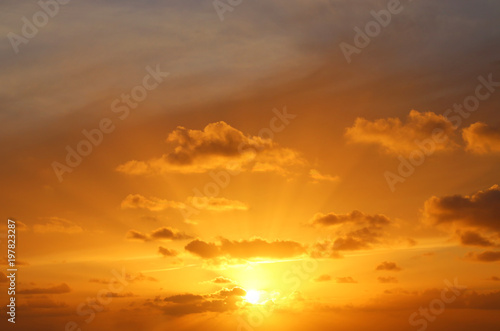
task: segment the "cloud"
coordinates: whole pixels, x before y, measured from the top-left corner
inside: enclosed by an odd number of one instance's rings
[[[127,233],[126,238],[130,240],[134,240],[149,241],[150,239],[148,235],[135,230],[129,230]]]
[[[491,247],[495,246],[495,243],[482,236],[482,235],[476,232],[471,231],[467,231],[461,234],[460,235],[460,241],[462,245],[467,246]]]
[[[142,273],[139,273],[134,276],[129,275],[131,274],[126,274],[126,280],[132,283],[135,282],[148,281],[152,282],[156,282],[159,280],[155,278],[150,276],[147,276]]]
[[[239,287],[234,287],[230,289],[224,288],[214,293],[209,295],[209,297],[214,298],[226,298],[236,296],[242,297],[246,295],[246,291],[243,288]]]
[[[130,240],[148,241],[165,240],[182,240],[191,239],[192,237],[178,230],[168,227],[162,227],[152,231],[149,235],[132,229],[127,232],[126,238]]]
[[[48,221],[43,224],[36,224],[33,226],[33,230],[38,233],[60,233],[73,234],[82,232],[84,230],[80,226],[68,220],[62,218],[56,217],[44,218]]]
[[[361,239],[350,236],[343,238],[337,238],[333,243],[333,248],[334,248],[339,251],[348,251],[361,250],[370,248],[370,245],[365,241]]]
[[[377,278],[380,283],[398,283],[398,279],[394,277],[390,276],[386,277],[379,277]]]
[[[318,213],[310,220],[310,224],[317,226],[334,226],[348,223],[359,224],[365,223],[373,227],[379,227],[387,225],[391,223],[390,219],[384,215],[376,214],[378,215],[368,215],[363,213],[359,211],[354,211],[349,214],[338,214],[332,213],[326,214]]]
[[[354,211],[349,214],[340,214],[330,213],[328,214],[318,213],[309,220],[308,224],[316,227],[332,229],[337,237],[334,239],[330,239],[314,244],[311,254],[313,257],[340,258],[340,251],[353,251],[358,250],[371,249],[374,244],[379,244],[385,235],[384,228],[392,223],[390,219],[384,215],[379,214],[375,215],[368,215],[358,211]]]
[[[463,138],[466,143],[466,150],[474,153],[481,154],[493,153],[500,152],[500,129],[490,127],[486,124],[481,122],[477,122],[464,129],[462,133]]]
[[[186,294],[178,294],[180,295],[175,295],[167,297],[164,298],[163,301],[167,302],[178,303],[182,303],[180,304],[187,303],[191,303],[195,302],[202,301],[204,297],[202,295]]]
[[[498,222],[498,215],[500,215],[500,188],[497,184],[486,190],[475,193],[471,195],[457,195],[441,197],[432,197],[425,202],[424,209],[424,220],[433,225],[442,225],[450,227],[456,227],[462,229],[466,228],[467,232],[464,233],[461,238],[462,243],[483,246],[493,244],[490,239],[485,239],[486,236],[479,233],[493,233],[498,237],[500,234],[500,222]]]
[[[230,284],[235,283],[234,281],[228,278],[221,276],[220,276],[208,281],[215,284]]]
[[[152,240],[180,240],[191,239],[192,237],[186,234],[174,229],[167,227],[162,227],[155,230],[149,235]]]
[[[400,271],[402,270],[397,264],[393,262],[389,262],[385,261],[376,267],[376,270],[379,271]]]
[[[185,246],[185,249],[193,254],[205,259],[210,259],[218,257],[222,255],[221,250],[220,252],[220,247],[213,243],[208,243],[197,239],[192,241]]]
[[[178,252],[174,250],[171,250],[161,246],[160,245],[157,252],[165,257],[174,257],[178,255]]]
[[[183,208],[186,206],[182,203],[173,201],[170,201],[154,197],[147,198],[139,194],[129,194],[121,203],[121,209],[146,209],[152,211],[161,211],[167,209],[176,209]]]
[[[166,142],[172,146],[172,151],[161,156],[147,161],[140,161],[134,160],[118,166],[117,171],[128,174],[137,175],[172,173],[202,173],[216,169],[225,169],[235,171],[241,171],[245,170],[258,172],[269,171],[287,173],[287,168],[304,164],[305,162],[296,151],[279,146],[270,139],[266,139],[256,136],[246,136],[240,131],[222,121],[209,124],[202,130],[189,130],[183,127],[179,127],[169,134]]]
[[[2,272],[0,272],[0,283],[8,282],[8,279],[6,275]]]
[[[227,257],[239,259],[266,258],[287,258],[299,256],[305,253],[305,248],[299,243],[291,241],[286,241],[278,240],[269,242],[259,238],[255,238],[250,240],[232,241],[227,239],[221,238],[219,243],[209,243],[196,239],[186,245],[185,249],[191,253],[205,259],[212,259],[220,257]]]
[[[466,257],[467,258],[474,261],[485,262],[495,262],[500,261],[500,251],[486,251],[481,253],[469,252]]]
[[[494,276],[491,277],[487,280],[496,281],[500,281],[500,277]]]
[[[208,312],[220,312],[218,313],[237,310],[245,295],[246,295],[246,291],[238,286],[230,289],[226,288],[220,290],[214,293],[203,295],[187,293],[174,295],[166,297],[162,300],[147,301],[147,304],[159,309],[168,315],[175,316],[180,316]]]
[[[195,208],[199,210],[215,211],[219,212],[226,211],[238,210],[245,211],[249,208],[246,204],[240,201],[225,199],[227,198],[207,197],[188,197],[188,203]]]
[[[55,286],[46,288],[42,288],[22,289],[18,290],[17,293],[22,294],[60,294],[69,293],[71,290],[69,286],[65,283]]]
[[[211,197],[201,196],[189,197],[185,203],[167,200],[154,197],[147,198],[139,194],[130,194],[122,201],[121,206],[122,209],[146,209],[152,211],[160,211],[168,209],[187,210],[191,207],[201,210],[220,212],[236,210],[246,211],[249,207],[244,203],[240,201],[232,200],[220,197]]]
[[[339,277],[337,278],[336,279],[337,283],[348,283],[353,284],[358,282],[351,277]]]
[[[346,237],[344,238],[338,238],[334,240],[328,239],[323,241],[319,241],[313,244],[310,252],[310,256],[314,258],[333,258],[335,259],[343,257],[340,252],[343,251],[353,251],[373,248],[369,244],[365,242],[361,239],[357,239],[352,237]]]
[[[323,174],[321,174],[318,170],[314,169],[312,169],[309,171],[309,175],[312,180],[313,183],[326,182],[337,182],[341,179],[340,178],[339,176],[334,176]]]
[[[332,279],[333,278],[329,275],[325,274],[319,276],[314,279],[315,282],[322,282],[331,281]]]
[[[443,116],[430,112],[420,112],[412,109],[404,123],[398,118],[379,119],[374,121],[370,121],[363,118],[357,118],[353,126],[347,129],[345,136],[350,142],[377,145],[385,152],[389,154],[403,154],[408,155],[413,151],[422,149],[419,144],[425,140],[432,139],[436,132],[440,132],[444,140],[434,140],[434,147],[435,151],[442,151],[454,148],[457,144],[452,140],[455,136],[455,129],[452,123]]]

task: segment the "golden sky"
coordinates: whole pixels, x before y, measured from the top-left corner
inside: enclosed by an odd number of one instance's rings
[[[0,3],[2,41],[0,45],[1,229],[0,309],[2,330],[207,330],[381,330],[499,330],[500,321],[500,58],[499,4],[493,0],[396,1],[299,0],[141,1],[7,1]],[[16,220],[16,324],[8,323],[7,219]]]

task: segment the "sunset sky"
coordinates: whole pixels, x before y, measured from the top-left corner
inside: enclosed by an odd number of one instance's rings
[[[400,0],[269,0],[74,1],[60,0],[24,1],[5,0],[0,3],[0,72],[1,177],[0,206],[0,304],[2,330],[243,331],[261,330],[438,331],[500,330],[500,2],[491,0]],[[8,323],[7,219],[16,220],[16,324]]]

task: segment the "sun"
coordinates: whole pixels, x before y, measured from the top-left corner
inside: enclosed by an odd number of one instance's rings
[[[260,299],[260,292],[256,290],[248,290],[246,295],[245,296],[245,300],[250,303],[252,304],[256,304],[259,303]]]

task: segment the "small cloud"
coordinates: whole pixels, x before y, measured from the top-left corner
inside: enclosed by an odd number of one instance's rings
[[[158,253],[164,256],[165,257],[174,257],[178,255],[178,252],[174,250],[171,250],[161,246],[159,246]]]
[[[337,283],[348,283],[353,284],[358,282],[351,277],[339,277],[337,278],[336,279]]]
[[[168,302],[180,304],[183,304],[197,302],[204,300],[202,295],[188,294],[178,294],[180,295],[175,295],[167,297],[165,297],[163,301]]]
[[[241,308],[241,304],[246,293],[246,291],[238,286],[230,289],[224,288],[214,293],[203,295],[190,293],[178,294],[165,297],[163,300],[159,297],[147,300],[146,305],[161,309],[166,315],[173,316],[183,316],[191,314],[197,314],[209,312],[223,313],[224,312],[234,311]]]
[[[390,219],[384,215],[379,214],[373,215],[369,215],[359,211],[355,210],[349,214],[339,214],[331,213],[327,214],[317,213],[309,222],[311,225],[323,227],[335,226],[345,224],[366,224],[374,227],[378,227],[388,225],[391,223]]]
[[[148,241],[149,239],[147,235],[135,230],[129,230],[127,233],[126,238],[130,240],[137,240],[144,241]]]
[[[324,274],[314,279],[315,282],[322,282],[331,281],[332,279],[332,277],[330,275]]]
[[[400,271],[402,270],[396,263],[392,262],[384,262],[382,263],[376,267],[376,270],[379,271]]]
[[[162,227],[151,232],[150,237],[154,240],[180,240],[191,239],[192,237],[184,233],[174,229],[167,227]]]
[[[122,201],[121,206],[122,209],[146,209],[154,212],[161,211],[168,209],[187,210],[192,207],[199,210],[203,210],[219,212],[237,210],[246,211],[249,207],[243,202],[235,200],[231,200],[221,197],[211,197],[201,196],[189,197],[185,203],[173,201],[152,197],[147,198],[138,194],[130,194]],[[149,216],[147,220],[157,221],[157,218]]]
[[[188,203],[195,208],[199,210],[215,211],[219,212],[236,210],[245,211],[249,208],[246,204],[240,201],[234,200],[230,200],[225,198],[209,197],[188,197]]]
[[[398,279],[394,277],[390,276],[388,277],[378,277],[378,281],[381,283],[398,283]]]
[[[212,259],[221,256],[220,248],[216,244],[202,241],[202,240],[197,239],[192,241],[185,246],[185,250],[193,254],[205,259]]]
[[[232,280],[228,278],[221,276],[220,276],[208,281],[215,284],[233,284],[236,283]]]
[[[159,281],[155,278],[150,276],[147,276],[142,273],[139,273],[134,276],[132,276],[128,274],[125,276],[127,277],[129,282],[135,282],[146,281],[155,282]]]
[[[167,240],[180,240],[191,239],[192,237],[178,230],[168,227],[162,227],[152,231],[149,235],[132,229],[127,232],[126,238],[130,240],[146,241]]]
[[[178,202],[165,200],[160,198],[154,197],[147,198],[139,194],[129,194],[121,203],[121,209],[146,209],[152,211],[161,211],[167,209],[178,209],[185,208],[185,204]]]
[[[495,281],[500,281],[500,277],[494,276],[491,277],[486,280]]]
[[[308,223],[309,225],[321,228],[330,228],[336,232],[337,237],[334,239],[329,239],[322,242],[315,243],[312,247],[311,256],[316,258],[320,257],[325,258],[337,258],[341,257],[340,251],[351,251],[372,249],[374,245],[380,244],[386,235],[384,228],[392,224],[391,220],[384,215],[379,214],[373,215],[369,215],[359,211],[354,211],[348,214],[344,214],[328,213],[329,214],[317,213]]]
[[[228,288],[224,288],[210,295],[209,296],[209,297],[214,298],[225,298],[237,296],[238,297],[242,297],[246,295],[247,293],[243,288],[239,287],[234,287],[230,289]]]

